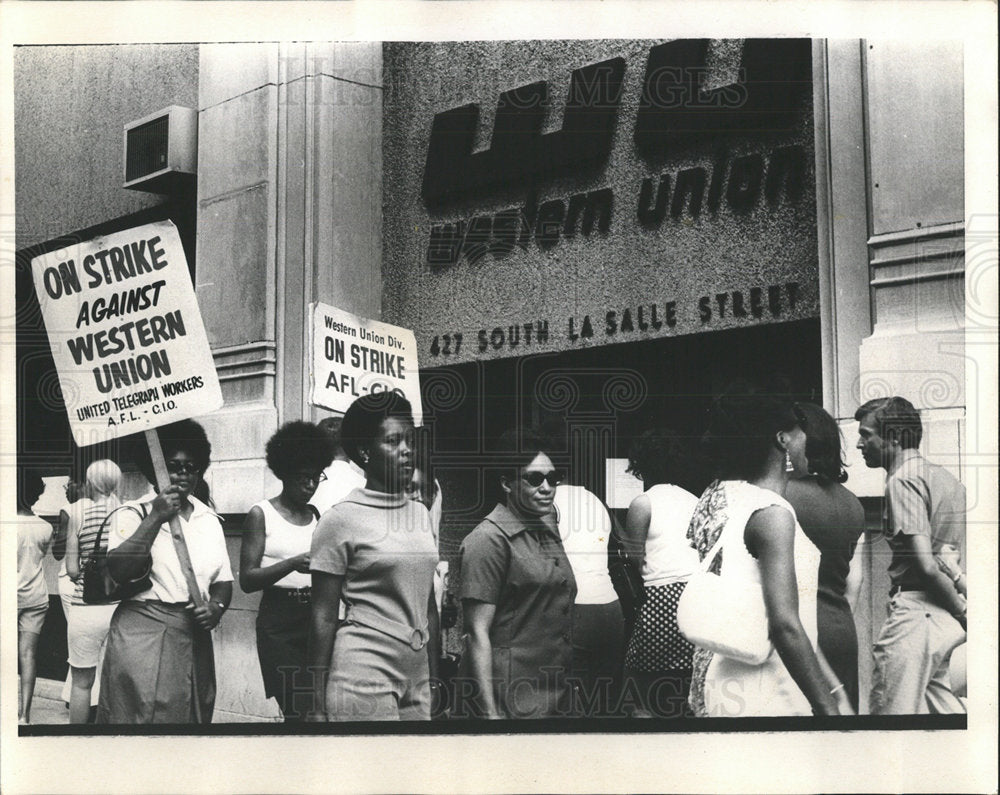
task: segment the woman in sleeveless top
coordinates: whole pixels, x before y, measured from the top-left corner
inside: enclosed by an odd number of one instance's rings
[[[721,537],[722,550],[713,563],[727,574],[761,586],[773,651],[764,663],[755,667],[720,655],[700,656],[690,697],[695,714],[716,717],[737,717],[779,715],[834,715],[850,710],[841,687],[816,654],[816,599],[819,553],[805,536],[783,494],[792,471],[806,472],[804,418],[783,401],[764,395],[726,395],[714,402],[709,427],[703,441],[719,480],[706,491],[695,510],[689,533],[702,559]]]
[[[637,687],[637,694],[645,714],[663,717],[684,716],[690,683],[693,647],[679,631],[676,619],[677,605],[688,579],[698,568],[698,557],[685,536],[698,497],[675,484],[681,469],[690,462],[672,430],[656,429],[643,433],[630,450],[628,472],[641,479],[645,490],[629,507],[622,539],[627,558],[643,576],[645,600],[639,611],[625,654],[626,675]]]
[[[86,604],[83,600],[83,583],[82,572],[94,550],[94,543],[104,521],[120,504],[116,493],[122,476],[119,467],[112,461],[104,459],[92,463],[86,471],[85,492],[90,498],[80,510],[71,516],[66,541],[66,569],[69,580],[73,583],[67,617],[68,660],[71,670],[70,723],[87,723],[90,719],[92,690],[96,681],[100,650],[106,639],[117,603],[102,605]],[[108,535],[106,528],[102,540],[102,546],[107,549]]]
[[[607,508],[599,497],[582,486],[561,484],[556,491],[553,505],[560,536],[577,585],[577,593],[572,609],[572,633],[573,641],[571,674],[578,694],[578,717],[618,717],[621,713],[625,628],[624,614],[608,570],[608,546],[614,525]]]
[[[428,641],[437,634],[434,605],[433,578],[438,556],[428,510],[404,491],[414,475],[414,424],[410,402],[394,392],[379,392],[360,397],[346,410],[340,432],[345,453],[366,472],[365,488],[357,488],[323,514],[316,529],[310,552],[313,603],[308,658],[314,691],[310,721],[429,720],[431,716],[431,677],[437,675],[437,660]],[[346,618],[338,623],[338,607],[342,598],[347,604]]]
[[[842,460],[840,433],[836,421],[821,406],[805,403],[798,405],[806,419],[806,452],[810,475],[789,481],[786,497],[795,510],[804,532],[820,551],[817,618],[819,646],[845,689],[853,710],[857,712],[859,700],[857,636],[853,613],[862,581],[861,563],[856,552],[861,549],[858,542],[864,530],[864,510],[858,498],[842,485],[847,479]]]
[[[282,426],[269,440],[266,447],[266,460],[269,468],[282,483],[280,495],[255,503],[247,514],[241,549],[240,586],[246,592],[263,591],[256,622],[257,649],[266,696],[275,698],[286,722],[303,721],[311,705],[311,683],[305,678],[306,652],[310,615],[309,551],[318,516],[309,502],[333,457],[333,441],[318,425],[297,421]]]

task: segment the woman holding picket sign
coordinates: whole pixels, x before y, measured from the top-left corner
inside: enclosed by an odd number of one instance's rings
[[[98,719],[102,723],[211,723],[215,697],[214,655],[210,631],[215,628],[230,603],[233,577],[219,516],[206,503],[194,496],[210,463],[211,446],[201,425],[188,419],[157,429],[170,482],[151,503],[118,511],[109,529],[107,569],[112,579],[119,584],[141,583],[141,590],[121,602],[112,619],[102,677]],[[204,605],[193,606],[168,524],[173,517],[178,519]],[[156,482],[151,461],[140,453],[138,465],[152,484]]]

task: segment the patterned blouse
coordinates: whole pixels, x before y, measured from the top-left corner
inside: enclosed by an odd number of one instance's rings
[[[722,481],[716,479],[706,489],[700,498],[692,516],[687,533],[691,545],[697,550],[700,559],[702,561],[718,540],[727,520],[727,505],[725,489]],[[692,664],[693,672],[688,704],[696,717],[703,717],[707,715],[704,697],[704,684],[713,653],[705,649],[695,646]],[[716,573],[721,570],[723,552],[721,549],[709,570]]]

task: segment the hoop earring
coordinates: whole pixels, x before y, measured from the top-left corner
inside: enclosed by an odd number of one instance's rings
[[[794,472],[794,467],[789,453],[787,449],[785,451],[785,463],[784,470],[786,473],[790,473]]]

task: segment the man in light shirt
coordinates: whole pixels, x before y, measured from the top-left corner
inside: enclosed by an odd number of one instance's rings
[[[936,557],[965,547],[966,494],[964,486],[948,471],[927,461],[917,451],[923,434],[919,413],[906,398],[892,397],[867,401],[854,415],[859,422],[859,448],[868,467],[886,469],[886,533],[892,556],[888,571],[891,582],[889,614],[874,647],[875,669],[871,700],[872,714],[965,713],[965,707],[952,690],[948,668],[952,651],[966,640],[966,600],[956,585],[963,577],[961,567],[955,566],[959,576],[944,573]]]
[[[600,499],[582,486],[558,485],[554,500],[554,508],[560,536],[578,588],[573,607],[573,651],[572,674],[578,697],[577,706],[581,717],[607,717],[616,713],[621,690],[624,640],[624,617],[608,571],[608,546],[612,531],[612,521],[607,509]]]
[[[320,421],[318,425],[326,431],[334,441],[335,447],[334,459],[324,472],[326,479],[320,482],[310,502],[321,516],[333,505],[340,502],[352,491],[365,486],[365,476],[363,471],[349,460],[340,442],[340,428],[342,416],[331,416]]]

